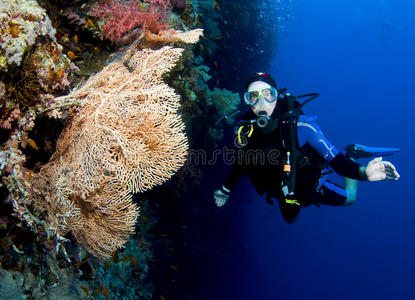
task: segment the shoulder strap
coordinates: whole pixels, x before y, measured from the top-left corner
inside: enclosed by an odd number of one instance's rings
[[[295,96],[287,93],[282,99],[280,108],[283,113],[279,116],[280,132],[283,138],[283,142],[285,149],[285,153],[283,153],[285,160],[285,164],[283,169],[284,173],[282,185],[283,192],[286,199],[287,203],[292,204],[299,205],[298,201],[295,200],[295,189],[297,173],[297,165],[301,155],[298,145],[297,134],[297,124],[299,116],[302,114],[301,107]]]

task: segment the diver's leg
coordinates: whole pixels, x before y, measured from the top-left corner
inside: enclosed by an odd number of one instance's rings
[[[344,204],[345,205],[350,205],[355,203],[357,198],[357,192],[358,184],[358,180],[353,179],[346,177],[344,177],[344,182],[345,188],[344,188],[347,194],[347,198]]]
[[[347,205],[348,201],[349,193],[351,197],[353,193],[347,191],[346,189],[336,184],[326,180],[319,190],[315,198],[314,197],[314,201],[319,204],[323,204],[333,206],[342,206]]]
[[[299,214],[300,210],[300,206],[293,204],[286,203],[286,201],[284,200],[279,200],[279,205],[281,213],[285,222],[289,224],[293,224],[296,220],[296,219]]]

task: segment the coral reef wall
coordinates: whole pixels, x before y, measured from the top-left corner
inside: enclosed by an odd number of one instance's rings
[[[239,94],[242,79],[252,71],[265,70],[276,48],[275,21],[272,15],[273,1],[177,0],[3,0],[0,7],[0,272],[10,289],[5,289],[0,279],[0,294],[14,297],[76,299],[111,299],[192,298],[184,292],[189,282],[189,274],[184,274],[186,261],[198,261],[200,254],[210,252],[214,257],[217,251],[202,238],[200,227],[181,223],[186,217],[192,223],[205,222],[201,212],[209,208],[203,197],[202,181],[206,189],[205,169],[186,160],[188,148],[202,149],[208,157],[223,140],[224,132],[213,126],[218,117],[228,114],[240,106]],[[181,243],[177,238],[177,225],[182,234],[192,232],[192,238]],[[194,28],[204,28],[204,35],[197,45],[201,31]]]

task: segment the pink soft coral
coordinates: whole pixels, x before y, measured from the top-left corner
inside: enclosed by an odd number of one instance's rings
[[[121,41],[124,35],[128,33],[132,30],[141,26],[143,31],[149,31],[153,33],[157,33],[169,26],[166,20],[166,15],[170,5],[170,0],[149,0],[144,2],[150,3],[149,4],[146,10],[139,0],[124,1],[114,0],[109,0],[111,1],[101,3],[91,9],[91,13],[104,21],[104,25],[102,28],[104,37],[110,39],[112,42],[117,43]]]
[[[12,129],[12,125],[14,122],[19,120],[20,115],[20,111],[19,104],[17,104],[13,110],[7,115],[0,119],[0,127],[4,128],[5,129]]]

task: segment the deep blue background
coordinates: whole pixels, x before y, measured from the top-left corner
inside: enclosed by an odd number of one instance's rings
[[[412,188],[414,167],[413,159],[414,135],[413,117],[414,113],[415,26],[413,20],[415,13],[415,3],[407,0],[297,0],[292,2],[292,9],[284,32],[280,33],[278,54],[270,71],[281,87],[286,87],[295,94],[319,92],[322,96],[305,107],[306,114],[319,116],[318,123],[330,140],[340,149],[350,143],[359,143],[375,146],[401,147],[401,152],[388,158],[397,168],[402,177],[398,182],[360,183],[357,203],[349,207],[310,207],[303,209],[295,225],[284,224],[278,209],[267,205],[264,198],[256,195],[248,181],[240,182],[226,205],[222,208],[224,220],[218,220],[226,229],[230,255],[226,263],[218,272],[212,292],[219,299],[374,299],[414,299],[415,206]]]

